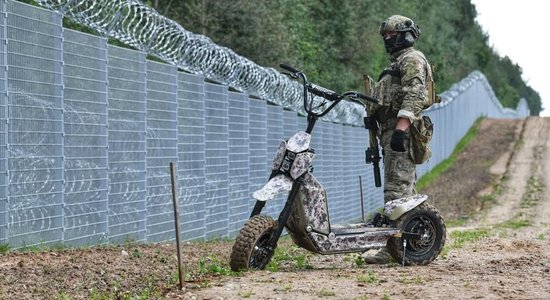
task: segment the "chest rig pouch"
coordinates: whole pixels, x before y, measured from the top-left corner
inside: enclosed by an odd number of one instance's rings
[[[400,110],[399,109],[401,103],[397,103],[403,96],[401,81],[401,73],[398,67],[398,63],[393,61],[387,68],[383,70],[379,76],[377,81],[374,87],[374,94],[376,98],[380,99],[379,107],[384,109],[396,112]]]

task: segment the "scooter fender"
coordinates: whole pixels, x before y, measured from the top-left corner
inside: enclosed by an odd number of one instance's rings
[[[394,221],[401,217],[404,214],[413,209],[427,200],[429,196],[421,194],[416,195],[412,196],[389,201],[384,205],[384,215],[388,217],[390,220]]]
[[[259,201],[268,201],[274,199],[279,193],[284,192],[289,192],[292,188],[293,180],[289,177],[281,174],[276,176],[271,179],[260,189],[252,193],[253,198]]]

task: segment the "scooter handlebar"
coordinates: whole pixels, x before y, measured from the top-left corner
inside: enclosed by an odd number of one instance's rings
[[[284,64],[280,64],[279,66],[284,69],[293,73],[294,74],[300,73],[302,72],[288,65]]]
[[[307,81],[304,73],[297,69],[286,64],[282,63],[278,66],[292,73],[291,76],[294,78],[302,77],[305,86],[309,92],[317,96],[321,97],[330,101],[337,101],[341,100],[346,97],[349,97],[357,100],[357,98],[377,104],[379,100],[373,97],[362,94],[354,91],[352,92],[347,92],[340,94],[331,90]],[[364,105],[363,101],[357,101]]]
[[[361,99],[366,100],[375,104],[378,104],[379,102],[380,101],[376,98],[359,93],[356,93],[356,96]]]
[[[343,98],[343,96],[333,91],[315,84],[311,83],[309,83],[307,87],[309,92],[310,92],[315,95],[322,97],[328,100],[333,101],[339,100]]]

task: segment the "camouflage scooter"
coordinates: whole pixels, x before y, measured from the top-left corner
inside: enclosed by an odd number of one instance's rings
[[[438,211],[432,206],[426,203],[427,195],[417,195],[391,201],[385,204],[383,214],[377,214],[368,223],[348,224],[330,224],[326,191],[311,173],[310,168],[314,155],[314,150],[310,148],[311,134],[317,119],[325,115],[337,105],[341,100],[346,99],[366,105],[366,101],[377,102],[377,99],[354,92],[339,94],[309,82],[305,74],[289,66],[281,65],[282,68],[290,72],[289,76],[299,81],[303,86],[304,109],[308,114],[306,131],[299,131],[287,141],[282,141],[274,159],[271,177],[265,186],[253,193],[256,203],[250,217],[238,234],[232,249],[230,265],[232,270],[263,269],[270,262],[284,227],[297,245],[315,253],[330,254],[361,252],[386,246],[392,257],[404,265],[424,265],[434,260],[442,250],[446,235],[446,227]],[[269,216],[260,214],[267,201],[271,200],[281,192],[289,192],[285,205],[276,222]],[[332,103],[324,102],[314,107],[313,98],[309,93],[322,97]]]

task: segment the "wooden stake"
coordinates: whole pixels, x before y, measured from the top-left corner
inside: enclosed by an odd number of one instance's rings
[[[180,242],[180,229],[179,214],[179,210],[177,192],[177,181],[176,179],[174,163],[170,161],[169,168],[170,166],[171,183],[173,206],[175,226],[176,239],[177,251],[178,264],[179,282],[179,286],[180,290],[183,289],[184,276],[184,272],[182,264],[182,248]]]

